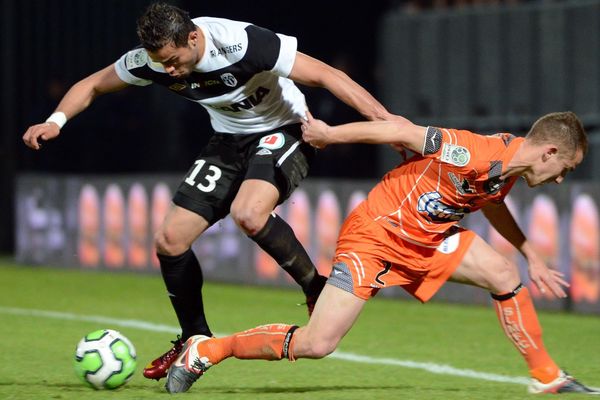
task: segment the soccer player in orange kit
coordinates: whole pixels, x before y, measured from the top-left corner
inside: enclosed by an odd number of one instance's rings
[[[562,181],[567,173],[581,163],[588,147],[585,129],[572,111],[547,114],[535,122],[526,137],[520,138],[507,133],[485,136],[462,130],[418,126],[400,116],[394,121],[360,122],[331,127],[309,115],[303,126],[303,139],[317,149],[333,143],[388,143],[411,150],[416,154],[391,171],[372,189],[367,198],[349,215],[341,229],[331,274],[307,325],[303,327],[281,324],[265,325],[222,338],[195,336],[187,341],[180,356],[170,368],[166,388],[170,393],[186,391],[208,368],[229,357],[270,360],[324,357],[334,351],[338,343],[353,325],[367,300],[383,288],[398,285],[424,303],[428,301],[447,280],[478,286],[491,292],[500,325],[526,362],[532,379],[528,389],[532,393],[599,393],[583,385],[560,369],[545,349],[541,328],[528,289],[522,285],[517,266],[495,250],[474,232],[460,227],[457,223],[467,214],[481,209],[494,228],[522,253],[528,262],[530,278],[542,293],[550,292],[558,297],[567,297],[563,287],[569,286],[561,273],[548,267],[526,239],[503,200],[518,178],[522,176],[530,187]]]

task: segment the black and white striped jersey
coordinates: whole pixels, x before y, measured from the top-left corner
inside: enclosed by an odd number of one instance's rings
[[[304,96],[288,77],[295,61],[297,45],[296,38],[276,33],[248,23],[212,17],[201,17],[192,20],[203,32],[206,42],[204,54],[190,75],[184,79],[171,78],[160,63],[153,62],[144,48],[136,48],[123,55],[115,64],[115,69],[120,79],[129,84],[143,86],[155,83],[166,87],[177,94],[202,105],[209,113],[213,129],[218,132],[237,134],[248,134],[271,130],[287,124],[298,123],[305,114],[306,106]]]

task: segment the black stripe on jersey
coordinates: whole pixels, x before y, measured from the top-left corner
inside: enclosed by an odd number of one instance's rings
[[[279,57],[281,42],[278,36],[272,31],[252,25],[245,28],[248,36],[248,44],[246,52],[243,58],[232,65],[210,72],[194,72],[185,79],[176,79],[163,72],[154,71],[147,65],[129,70],[130,73],[139,78],[150,80],[157,84],[167,87],[177,94],[192,100],[201,100],[226,94],[246,84],[252,77],[258,73],[271,70],[275,65]],[[225,76],[231,75],[235,78],[234,86],[231,80],[227,80],[231,86],[225,84]],[[207,53],[206,57],[211,57]]]
[[[488,173],[488,179],[484,182],[483,187],[484,191],[488,194],[493,195],[499,192],[505,184],[506,182],[505,180],[501,180],[500,177],[502,173],[503,166],[503,162],[499,160],[490,162],[490,167]]]
[[[273,31],[253,25],[249,25],[246,29],[248,37],[248,48],[244,58],[245,58],[258,69],[262,71],[269,71],[274,67],[279,57],[281,42],[278,36]]]
[[[504,143],[505,146],[508,147],[510,143],[517,137],[509,133],[497,133],[492,135],[490,136],[493,136],[498,137],[502,139]]]
[[[443,136],[441,131],[437,128],[429,126],[426,132],[425,144],[423,152],[423,155],[434,154],[438,152],[441,146]]]

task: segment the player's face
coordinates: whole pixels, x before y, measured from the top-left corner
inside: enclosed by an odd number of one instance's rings
[[[573,157],[560,156],[558,153],[547,152],[533,165],[530,171],[524,174],[524,177],[529,187],[533,187],[549,183],[554,183],[558,184],[562,182],[567,174],[569,172],[575,169],[575,167],[581,163],[583,158],[583,152],[579,149]]]
[[[193,47],[189,45],[182,47],[177,47],[172,43],[166,45],[154,52],[148,51],[149,56],[154,62],[162,64],[166,72],[171,76],[175,78],[184,78],[190,75],[194,67],[199,61],[199,55],[196,47]]]

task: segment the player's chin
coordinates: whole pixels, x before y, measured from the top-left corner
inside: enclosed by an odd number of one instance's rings
[[[171,74],[171,77],[177,79],[184,79],[190,76],[191,72],[191,71],[189,72],[179,72],[175,74]]]
[[[532,188],[538,185],[539,183],[540,182],[536,183],[534,182],[526,176],[523,177],[523,178],[528,186],[528,187]]]

